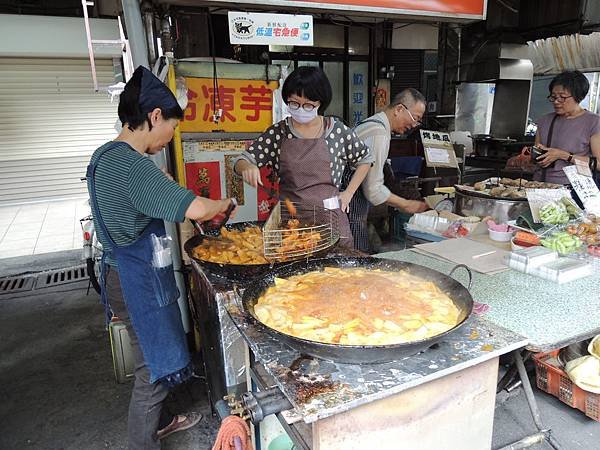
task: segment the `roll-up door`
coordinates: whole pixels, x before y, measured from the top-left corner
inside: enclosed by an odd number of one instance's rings
[[[92,86],[89,59],[0,58],[0,205],[5,204],[76,197],[86,195],[86,186],[81,181],[91,154],[99,146],[116,136],[114,125],[117,118],[117,102],[112,103],[106,93],[95,93]],[[113,64],[112,60],[95,60],[100,85],[114,84]]]

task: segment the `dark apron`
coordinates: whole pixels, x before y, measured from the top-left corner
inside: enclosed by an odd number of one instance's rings
[[[339,189],[333,184],[330,167],[331,159],[328,144],[324,138],[307,139],[294,137],[283,141],[279,158],[280,194],[281,199],[289,198],[291,201],[316,206],[323,207],[323,200],[339,196]],[[337,224],[340,237],[340,245],[354,249],[353,239],[347,216],[341,209],[331,210],[337,220]]]
[[[368,253],[371,251],[368,233],[368,217],[371,204],[364,195],[361,185],[354,194],[350,204],[350,210],[348,214],[351,230],[354,237],[354,244],[356,249]],[[379,119],[369,118],[356,124],[353,130],[362,141],[363,136],[356,132],[359,126],[366,123],[376,123],[380,125],[385,129],[385,124]],[[349,184],[353,176],[355,171],[349,167],[346,167],[342,181],[342,187],[345,189]]]
[[[91,206],[95,221],[112,247],[111,255],[117,261],[119,278],[125,302],[133,328],[138,338],[145,362],[151,373],[150,383],[159,381],[168,386],[173,386],[191,378],[193,371],[185,334],[177,301],[179,294],[174,277],[173,264],[158,268],[153,265],[153,256],[152,235],[162,236],[166,234],[163,221],[155,219],[146,227],[141,235],[131,244],[120,246],[113,241],[101,216],[98,206],[95,187],[95,174],[98,162],[109,148],[105,148],[98,156],[95,162],[90,164],[87,169],[87,174]],[[101,292],[103,304],[109,309],[109,300],[106,294],[106,281],[107,267],[104,253],[101,266]]]

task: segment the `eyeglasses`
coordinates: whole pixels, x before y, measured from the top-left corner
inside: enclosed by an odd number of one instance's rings
[[[290,110],[298,110],[301,106],[306,112],[311,111],[319,107],[319,105],[315,105],[311,103],[305,103],[301,104],[295,101],[289,101],[288,100],[287,105]]]
[[[400,105],[403,106],[409,115],[411,119],[415,124],[415,126],[419,126],[423,124],[422,123],[420,120],[415,119],[415,118],[406,105],[405,105],[401,103]]]
[[[549,95],[547,98],[549,102],[553,103],[555,102],[564,103],[568,98],[572,98],[574,96],[559,96]]]

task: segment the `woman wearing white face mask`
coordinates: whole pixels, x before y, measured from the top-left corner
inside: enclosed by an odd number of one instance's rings
[[[319,67],[299,67],[290,74],[283,85],[282,94],[291,116],[273,125],[263,133],[235,163],[235,171],[243,177],[244,181],[255,187],[262,183],[259,167],[268,166],[279,177],[280,189],[280,198],[288,198],[294,202],[324,207],[323,201],[333,197],[339,197],[340,209],[336,209],[342,245],[353,247],[352,237],[346,213],[352,197],[366,176],[373,161],[369,148],[347,127],[342,122],[321,115],[331,102],[332,92],[331,86],[324,72]],[[347,188],[341,193],[339,189],[346,164],[357,168]]]

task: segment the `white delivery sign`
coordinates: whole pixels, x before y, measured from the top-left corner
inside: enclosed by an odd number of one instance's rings
[[[262,13],[230,12],[228,12],[230,44],[255,45],[283,45],[312,46],[314,33],[313,22],[313,17],[309,15],[270,14]]]

